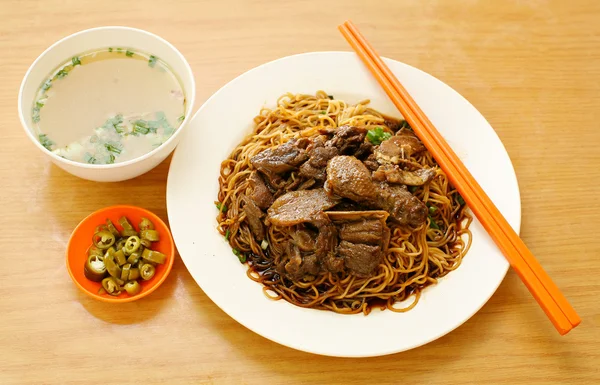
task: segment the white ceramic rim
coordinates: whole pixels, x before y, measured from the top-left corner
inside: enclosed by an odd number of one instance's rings
[[[319,355],[342,357],[372,357],[393,354],[417,348],[433,341],[451,332],[463,324],[479,311],[489,300],[503,281],[510,266],[507,261],[503,259],[503,270],[498,272],[501,276],[493,287],[487,287],[490,291],[483,301],[468,314],[464,315],[462,321],[445,328],[438,333],[409,346],[388,349],[366,354],[359,353],[343,354],[311,348],[301,343],[291,343],[271,335],[267,335],[257,330],[238,314],[234,316],[231,303],[218,303],[196,278],[195,274],[190,270],[181,254],[182,260],[195,281],[209,298],[229,316],[250,330],[272,341],[291,348]],[[233,86],[237,80],[263,68],[278,62],[288,60],[297,56],[328,54],[353,54],[353,52],[341,51],[319,51],[296,54],[284,57],[262,64],[243,73],[227,83],[206,100],[193,117],[192,121],[203,112],[210,102],[226,89]],[[490,125],[491,133],[495,138],[508,159],[512,178],[518,199],[515,203],[518,214],[514,228],[518,234],[521,226],[521,206],[520,191],[513,164],[503,143]],[[433,78],[452,91],[467,104],[489,125],[487,121],[475,107],[465,98],[444,82],[421,70],[399,61],[382,57],[383,61],[392,61],[411,68]],[[176,148],[170,166],[167,184],[167,210],[171,226],[173,226],[169,208],[169,183],[172,178],[171,171],[176,162],[178,152]],[[177,246],[178,234],[172,229],[173,237]],[[244,275],[239,279],[250,279]],[[271,99],[270,104],[275,103]]]
[[[140,33],[145,34],[165,44],[177,55],[184,65],[189,74],[191,80],[190,95],[186,95],[187,102],[191,104],[191,110],[195,101],[196,88],[195,81],[191,67],[183,55],[173,44],[161,37],[148,31],[136,28],[121,26],[103,26],[82,30],[67,36],[55,42],[40,54],[29,67],[21,83],[18,96],[18,112],[21,125],[26,134],[33,143],[42,151],[51,157],[54,161],[81,168],[96,169],[108,169],[124,167],[138,162],[151,157],[174,140],[177,135],[171,135],[169,139],[151,151],[139,157],[122,162],[110,164],[91,164],[73,161],[59,156],[45,148],[33,135],[24,119],[24,112],[22,102],[22,94],[27,80],[31,72],[40,60],[57,46],[62,43],[74,37],[82,34],[105,29],[134,31]],[[189,124],[190,116],[185,116],[180,127]]]

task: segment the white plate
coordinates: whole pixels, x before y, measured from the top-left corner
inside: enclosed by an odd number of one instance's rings
[[[393,116],[400,116],[379,86],[355,55],[347,52],[316,52],[287,57],[262,65],[243,74],[220,89],[199,109],[177,149],[170,165],[167,189],[167,201],[169,221],[178,250],[191,275],[208,296],[230,316],[251,330],[271,340],[296,349],[324,355],[354,357],[376,356],[408,350],[436,339],[455,329],[479,310],[496,290],[507,272],[508,264],[477,220],[472,224],[473,244],[459,268],[425,290],[418,305],[406,314],[375,310],[369,315],[341,315],[330,312],[296,307],[282,300],[273,302],[264,296],[261,286],[246,276],[246,267],[240,263],[216,228],[216,209],[214,205],[218,190],[217,180],[221,162],[251,129],[253,119],[264,105],[273,106],[279,96],[287,92],[314,94],[319,88],[351,103],[370,98],[375,109]],[[460,157],[516,231],[520,229],[520,196],[516,177],[510,160],[500,140],[485,119],[467,100],[441,81],[415,68],[387,58],[387,64]]]

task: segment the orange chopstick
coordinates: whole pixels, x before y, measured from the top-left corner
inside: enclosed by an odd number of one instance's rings
[[[525,245],[478,184],[426,116],[352,23],[348,21],[338,28],[381,85],[427,147],[483,225],[505,255],[507,259],[526,285],[560,333],[565,334],[580,323],[580,318]]]

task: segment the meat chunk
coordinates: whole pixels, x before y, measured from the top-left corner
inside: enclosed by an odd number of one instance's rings
[[[436,176],[436,170],[429,168],[424,168],[413,171],[409,171],[403,170],[397,166],[389,164],[383,164],[373,174],[373,179],[379,181],[386,181],[390,183],[407,185],[412,186],[421,186],[431,181]]]
[[[329,253],[325,258],[322,263],[323,268],[330,272],[335,273],[336,273],[340,272],[344,270],[344,259],[334,253]]]
[[[372,154],[373,154],[374,148],[374,147],[370,142],[366,141],[362,143],[353,155],[361,160],[366,158]]]
[[[362,244],[356,244],[346,241],[341,241],[337,249],[337,254],[344,259],[345,267],[360,276],[368,276],[372,274],[380,263],[382,259],[383,255],[379,246],[374,246]]]
[[[300,168],[300,175],[306,178],[311,178],[320,181],[324,181],[326,177],[326,167],[329,160],[338,154],[338,149],[335,147],[326,147],[319,141],[316,145],[309,150],[309,158]]]
[[[363,162],[367,168],[371,171],[375,171],[378,169],[379,165],[378,161],[377,163],[377,158],[375,154],[372,154],[368,156]]]
[[[311,230],[305,229],[298,229],[290,233],[292,240],[291,242],[302,251],[306,252],[310,251],[314,251],[316,247],[316,242],[317,234]]]
[[[374,244],[378,244],[381,240],[381,236],[383,228],[381,222],[376,220],[363,220],[344,224],[341,227],[339,234],[340,238],[353,243]]]
[[[345,125],[340,127],[336,130],[333,138],[326,142],[326,147],[336,147],[342,155],[350,154],[354,155],[364,142],[366,137],[367,129],[355,127]]]
[[[331,211],[326,214],[337,227],[340,241],[339,245],[337,249],[338,257],[342,259],[346,268],[350,271],[361,276],[367,276],[372,274],[381,261],[382,257],[386,252],[390,237],[390,231],[386,224],[386,220],[390,214],[384,211],[337,212]]]
[[[323,260],[329,253],[333,252],[337,244],[337,231],[335,226],[327,219],[325,223],[320,223],[319,229],[319,233],[316,240],[315,247],[315,253],[319,259],[319,260]]]
[[[362,162],[356,158],[351,156],[336,156],[329,161],[327,168],[327,181],[325,187],[327,191],[341,197],[347,198],[357,202],[374,201],[377,197],[377,189],[371,179],[370,172]]]
[[[389,186],[383,183],[379,190],[379,207],[387,211],[395,221],[401,225],[407,225],[413,227],[418,227],[426,221],[428,209],[426,205],[404,188],[399,186]]]
[[[285,263],[284,270],[287,276],[295,280],[301,279],[307,275],[317,275],[320,270],[320,265],[317,258],[314,254],[302,256],[299,250],[294,246],[290,246],[288,249],[289,260]]]
[[[359,204],[351,200],[347,199],[343,199],[339,204],[330,209],[332,211],[364,211],[366,208]]]
[[[393,118],[389,117],[385,117],[384,124],[394,132],[398,131],[402,128],[408,125],[406,121],[404,120],[400,120]]]
[[[264,226],[261,219],[264,217],[264,214],[259,207],[253,200],[246,196],[244,196],[243,199],[245,204],[242,210],[246,215],[246,221],[249,225],[250,229],[256,240],[261,241],[265,239],[265,231]]]
[[[361,161],[351,156],[336,156],[328,163],[327,172],[327,179],[325,187],[328,193],[350,199],[366,206],[385,210],[390,213],[393,219],[400,224],[416,227],[425,222],[427,215],[427,207],[417,198],[405,189],[398,186],[390,186],[385,183],[377,184],[372,181],[369,171]]]
[[[260,175],[254,170],[249,177],[249,184],[253,191],[250,197],[261,209],[265,210],[269,208],[273,202],[273,196]]]
[[[381,164],[391,163],[392,164],[399,164],[403,159],[407,159],[414,154],[424,151],[426,148],[416,136],[409,130],[402,129],[394,136],[382,142],[375,151],[377,161]]]
[[[308,144],[304,139],[304,141],[293,139],[285,143],[274,148],[270,148],[263,151],[251,158],[251,164],[259,170],[266,174],[278,174],[293,170],[297,168],[309,158],[304,148]]]
[[[329,196],[322,188],[317,189],[294,191],[289,192],[277,198],[268,210],[267,221],[276,226],[292,226],[300,223],[309,222],[313,222],[319,219],[323,211],[335,206],[341,198]]]

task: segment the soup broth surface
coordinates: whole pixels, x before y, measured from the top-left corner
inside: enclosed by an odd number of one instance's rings
[[[58,155],[74,161],[93,164],[108,164],[122,162],[142,156],[164,143],[179,127],[184,118],[186,100],[180,81],[167,64],[155,56],[120,48],[109,48],[73,57],[56,69],[40,87],[32,108],[32,118],[41,144]]]

